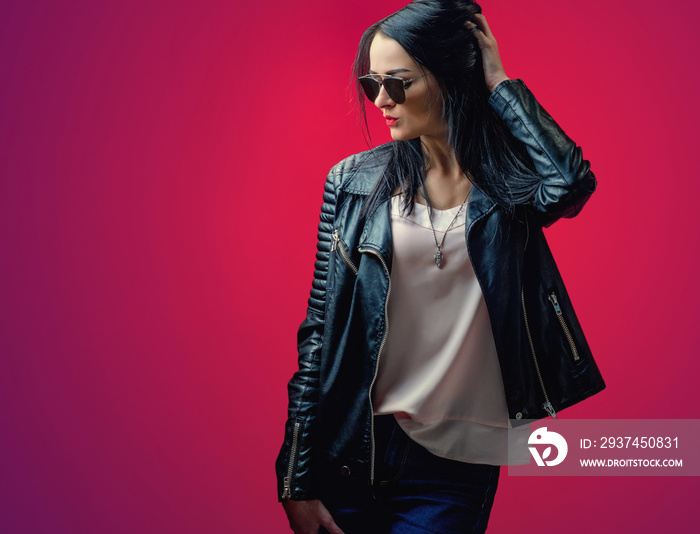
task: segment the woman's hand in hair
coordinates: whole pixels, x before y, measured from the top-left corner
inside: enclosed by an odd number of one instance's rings
[[[479,44],[482,54],[485,79],[486,85],[492,93],[501,82],[509,79],[505,72],[499,53],[497,43],[492,33],[485,17],[481,14],[475,14],[470,21],[466,23],[467,28],[473,32]]]
[[[287,500],[282,502],[284,508],[288,518],[291,528],[295,534],[318,534],[320,525],[324,527],[331,534],[343,534],[343,532],[335,523],[330,513],[322,503],[318,500],[298,501]]]

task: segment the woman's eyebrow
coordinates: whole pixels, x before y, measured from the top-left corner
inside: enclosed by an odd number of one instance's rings
[[[400,68],[398,69],[394,69],[386,72],[385,74],[390,75],[403,72],[410,72],[410,70],[408,69]],[[379,74],[371,69],[369,69],[369,73],[372,74]]]

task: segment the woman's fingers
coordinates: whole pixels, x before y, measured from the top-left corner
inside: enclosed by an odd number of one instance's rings
[[[319,502],[320,508],[320,522],[322,526],[326,528],[330,534],[344,534],[342,530],[338,526],[333,519],[330,513],[327,509],[323,504]]]
[[[485,17],[481,14],[477,14],[464,24],[475,35],[482,53],[484,73],[486,84],[490,91],[493,92],[499,83],[508,79],[501,61],[497,43]]]
[[[290,525],[295,534],[318,534],[319,526],[325,527],[330,534],[343,534],[343,532],[336,524],[327,508],[322,504],[320,500],[294,501],[289,500],[281,502],[288,517]]]
[[[475,14],[472,18],[481,31],[486,37],[490,39],[495,39],[490,29],[488,22],[483,14]]]
[[[325,527],[329,534],[344,534],[343,532],[332,519],[331,519],[329,523],[321,523],[323,527]]]
[[[479,43],[481,49],[498,47],[496,41],[484,16],[479,14],[473,16],[472,20],[467,21],[466,25],[469,30],[473,32]]]
[[[484,35],[483,33],[477,25],[471,21],[467,21],[465,25],[475,36],[479,42],[481,48],[481,44],[483,37],[484,39]]]

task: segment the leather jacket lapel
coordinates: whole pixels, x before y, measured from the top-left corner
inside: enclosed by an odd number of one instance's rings
[[[495,207],[495,203],[475,186],[472,186],[472,189],[467,207],[466,228],[466,233],[469,233],[473,224],[478,220],[484,216]]]
[[[391,229],[391,205],[390,200],[388,197],[366,220],[360,242],[359,248],[361,252],[371,249],[378,253],[384,260],[389,271],[391,271],[393,252],[393,247]]]

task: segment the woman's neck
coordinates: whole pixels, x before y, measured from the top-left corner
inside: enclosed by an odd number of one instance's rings
[[[472,183],[467,179],[465,174],[460,167],[453,149],[447,144],[446,140],[432,137],[423,137],[421,140],[427,165],[425,179],[425,188],[431,204],[435,209],[448,209],[460,205],[469,193]],[[422,198],[415,199],[421,203],[428,203]]]
[[[421,136],[421,143],[425,160],[430,168],[436,169],[445,174],[454,174],[459,168],[454,150],[450,147],[444,137],[432,136]]]

